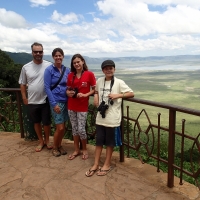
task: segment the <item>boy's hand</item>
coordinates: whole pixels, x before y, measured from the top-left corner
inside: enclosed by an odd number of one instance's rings
[[[113,100],[119,98],[121,98],[121,94],[110,94],[108,95],[109,99]]]

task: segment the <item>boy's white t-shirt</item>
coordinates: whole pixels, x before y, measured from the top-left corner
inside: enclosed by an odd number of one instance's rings
[[[102,118],[102,116],[99,111],[98,111],[96,119],[96,124],[98,125],[102,125],[108,127],[116,127],[120,126],[121,122],[121,108],[122,98],[120,98],[113,100],[114,104],[113,105],[109,104],[108,100],[108,96],[111,92],[111,94],[121,94],[127,92],[133,92],[133,90],[122,80],[115,77],[114,78],[114,83],[110,92],[110,87],[111,81],[105,81],[105,77],[102,77],[98,79],[96,85],[96,91],[98,91],[99,101],[99,106],[103,100],[105,103],[106,104],[110,107],[106,110],[105,114],[105,118]],[[104,85],[105,82],[105,87]]]

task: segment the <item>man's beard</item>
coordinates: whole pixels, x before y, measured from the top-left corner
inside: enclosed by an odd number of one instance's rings
[[[34,59],[38,61],[41,61],[43,57],[44,56],[40,56],[36,55],[38,56],[34,56]]]

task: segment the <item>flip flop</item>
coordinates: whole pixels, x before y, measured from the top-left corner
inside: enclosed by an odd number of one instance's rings
[[[91,170],[91,168],[84,174],[88,177],[94,176],[92,175],[96,174],[94,173],[100,170],[102,168],[99,167],[93,170]]]
[[[98,176],[104,176],[108,174],[113,168],[110,166],[108,170],[104,170],[100,169],[96,174]]]
[[[36,152],[41,152],[42,148],[43,150],[44,145],[38,145],[35,149]]]
[[[53,145],[49,143],[46,144],[47,149],[49,149],[49,150],[53,148]]]
[[[68,158],[68,160],[72,160],[76,158],[76,157],[80,155],[80,152],[76,154],[70,154]]]
[[[83,154],[82,159],[84,160],[88,159],[89,155],[88,157],[88,154]]]

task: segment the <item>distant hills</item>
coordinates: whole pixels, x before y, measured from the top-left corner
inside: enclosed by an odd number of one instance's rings
[[[24,64],[30,62],[32,59],[32,55],[27,53],[15,53],[3,51],[17,64]]]
[[[116,64],[119,68],[145,67],[154,67],[164,65],[175,65],[200,66],[200,55],[189,55],[169,56],[160,56],[140,57],[123,57],[107,58],[109,57],[94,58],[86,56],[83,55],[90,69],[91,68],[99,68],[102,62],[106,59],[112,59]],[[17,64],[23,64],[23,65],[31,61],[32,59],[32,55],[28,53],[16,53],[8,52],[4,52],[9,55],[12,60]],[[71,59],[72,55],[66,55],[63,62],[66,66],[70,67]],[[52,56],[50,55],[44,55],[43,59],[53,62]]]
[[[31,61],[32,59],[32,54],[26,53],[16,53],[4,51],[16,64],[23,64],[23,65]],[[84,55],[85,61],[86,59],[87,64],[101,64],[102,61],[106,59],[107,58],[92,58],[85,56]],[[65,55],[63,63],[68,66],[70,66],[71,60],[71,59],[73,55]],[[44,55],[43,58],[48,61],[53,62],[53,59],[51,55]]]

